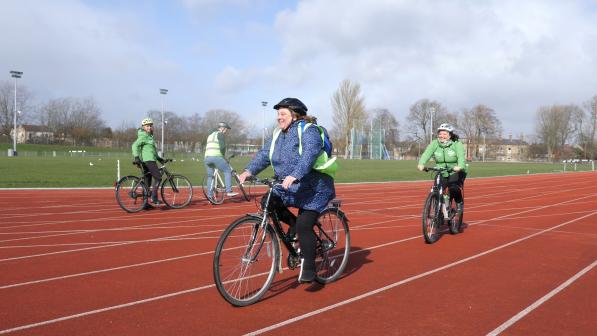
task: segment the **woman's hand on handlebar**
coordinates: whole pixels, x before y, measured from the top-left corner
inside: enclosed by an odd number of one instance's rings
[[[285,178],[284,179],[282,183],[282,187],[287,190],[291,184],[295,182],[297,180],[296,177],[290,176],[290,175]]]
[[[419,171],[424,171],[425,170],[425,166],[423,165],[418,165],[417,168]]]
[[[463,169],[459,166],[455,166],[451,169],[455,172],[459,172]]]
[[[239,176],[238,175],[240,184],[244,183],[246,179],[252,175],[249,171],[245,170]]]

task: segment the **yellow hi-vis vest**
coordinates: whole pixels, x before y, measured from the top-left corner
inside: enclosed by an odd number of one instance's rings
[[[322,152],[317,158],[313,166],[313,169],[326,174],[335,179],[335,172],[337,171],[338,165],[336,161],[336,157],[329,158],[326,152],[323,149]],[[279,136],[282,130],[278,127],[273,134],[272,140],[269,151],[270,164],[273,154],[276,140]],[[313,124],[311,123],[306,123],[304,127],[298,126],[299,148],[299,155],[302,155],[302,132]],[[320,133],[322,140],[322,148],[323,144],[325,135],[323,131],[319,126],[315,125],[318,129]]]
[[[214,132],[208,136],[207,141],[205,152],[205,157],[212,156],[210,157],[217,156],[223,156],[221,152],[220,145],[218,139],[218,135],[219,131]]]

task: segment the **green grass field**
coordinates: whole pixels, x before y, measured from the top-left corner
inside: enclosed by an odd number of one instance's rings
[[[0,156],[0,188],[53,187],[112,187],[117,178],[117,160],[120,160],[121,170],[121,176],[139,174],[139,170],[131,164],[132,158],[128,156],[99,157],[95,156],[73,157],[59,155],[55,157],[49,156],[24,156],[12,157]],[[430,173],[422,173],[415,170],[416,162],[410,161],[349,160],[339,159],[339,170],[336,177],[336,182],[369,182],[423,180],[432,178]],[[521,163],[471,162],[470,166],[469,177],[483,177],[507,175],[521,175],[529,173],[549,173],[562,171],[563,167],[561,163]],[[168,165],[171,172],[179,173],[188,177],[195,186],[199,186],[202,182],[205,172],[201,156],[197,155],[197,160],[193,160],[189,154],[168,156],[178,159]],[[232,159],[232,165],[239,171],[248,163],[250,157],[242,157]],[[273,174],[270,167],[260,175],[268,178]],[[591,165],[582,165],[578,169],[591,170]],[[51,150],[59,150],[54,146]]]

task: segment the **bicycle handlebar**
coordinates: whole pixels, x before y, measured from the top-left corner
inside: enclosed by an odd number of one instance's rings
[[[423,171],[427,172],[431,171],[438,172],[452,172],[453,170],[453,168],[443,167],[425,167],[424,166]]]

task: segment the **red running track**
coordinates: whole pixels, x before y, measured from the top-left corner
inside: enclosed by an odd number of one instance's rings
[[[434,245],[425,245],[421,236],[420,213],[430,182],[337,185],[337,193],[351,222],[352,253],[344,277],[328,286],[297,284],[297,270],[277,274],[274,285],[263,300],[249,307],[234,308],[222,299],[213,285],[211,266],[214,246],[223,229],[236,217],[255,210],[255,204],[229,200],[215,207],[198,198],[186,209],[177,210],[158,209],[129,215],[116,206],[112,190],[0,190],[0,306],[0,334],[31,335],[152,335],[332,334],[467,335],[491,334],[524,335],[593,335],[597,327],[597,194],[595,173],[537,175],[466,180],[465,231],[458,235],[445,235]]]

